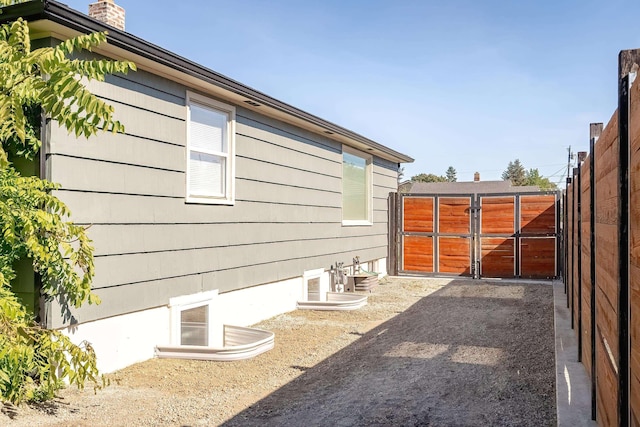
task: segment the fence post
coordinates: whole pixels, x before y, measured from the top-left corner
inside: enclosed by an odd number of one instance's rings
[[[619,352],[620,356],[619,369],[619,419],[620,425],[629,425],[629,361],[630,357],[629,350],[629,235],[629,161],[630,154],[629,131],[630,90],[636,75],[638,64],[640,60],[640,50],[628,50],[619,52],[619,88],[618,93],[619,131],[618,135],[619,147],[619,169],[618,182],[619,210],[618,214],[619,262],[619,281],[620,285],[618,306],[619,320]]]
[[[596,177],[595,170],[595,143],[602,133],[603,127],[603,123],[590,123],[590,152],[589,156],[590,162],[590,208],[590,228],[589,232],[590,238],[590,286],[591,290],[590,299],[590,306],[591,318],[590,327],[591,349],[591,411],[592,420],[596,420],[597,410],[596,406],[597,402],[596,393],[596,284],[596,256],[595,233],[596,222],[595,213],[596,206],[595,193]]]
[[[582,362],[582,349],[583,345],[582,330],[582,191],[581,166],[585,156],[581,156],[579,152],[578,160],[577,175],[575,188],[577,193],[577,258],[577,307],[578,339],[578,362]]]
[[[571,209],[572,215],[572,224],[573,222],[573,197],[572,200],[572,206],[569,206],[568,202],[569,194],[569,188],[572,184],[572,177],[568,176],[566,180],[567,184],[565,192],[565,196],[567,201],[565,208],[566,215],[565,248],[565,256],[566,260],[565,265],[566,282],[566,286],[567,308],[570,308],[571,282],[572,278],[569,273],[572,272],[572,268],[569,267],[573,265],[570,254],[571,254],[570,249],[571,251],[570,243],[572,245],[569,233],[572,229],[570,231],[569,220],[569,209]]]
[[[576,312],[575,314],[576,306],[575,296],[576,284],[576,245],[575,241],[578,234],[576,230],[578,223],[577,217],[579,217],[579,208],[576,194],[579,183],[579,168],[573,168],[572,201],[572,227],[571,234],[572,232],[571,241],[571,328],[575,329]],[[578,282],[577,286],[579,286]],[[580,339],[579,344],[580,346]]]
[[[562,229],[562,199],[563,197],[561,191],[556,191],[555,194],[556,222],[555,226],[556,234],[555,232],[556,242],[556,261],[555,278],[556,280],[560,278],[562,274],[562,261],[563,257],[562,250],[562,243],[563,235],[561,231]]]
[[[398,210],[398,206],[399,194],[395,192],[390,192],[388,199],[388,250],[387,271],[389,275],[394,276],[398,275],[398,231],[399,227]]]

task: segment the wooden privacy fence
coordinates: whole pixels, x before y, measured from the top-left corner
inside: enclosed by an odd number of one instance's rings
[[[640,79],[634,83],[640,57],[640,50],[622,51],[619,57],[619,107],[603,130],[602,124],[590,124],[590,151],[567,180],[567,189],[563,197],[564,209],[564,280],[568,307],[571,312],[571,321],[578,338],[578,360],[583,363],[591,380],[592,402],[592,416],[601,426],[640,426]]]
[[[394,267],[388,271],[405,274],[428,275],[459,275],[476,277],[527,278],[553,278],[558,276],[558,266],[559,192],[511,193],[442,194],[438,193],[392,194],[393,210],[397,215],[390,222],[392,226],[390,232],[398,237],[390,246],[398,250],[389,257]]]

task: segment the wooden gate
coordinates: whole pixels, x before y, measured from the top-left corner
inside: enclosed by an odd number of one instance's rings
[[[402,270],[408,272],[431,273],[444,273],[460,275],[472,275],[472,205],[473,195],[442,196],[438,195],[403,196],[401,200],[402,224],[402,235],[400,240],[403,249],[402,254]]]
[[[498,277],[549,278],[558,276],[558,244],[557,235],[559,217],[558,210],[558,193],[467,194],[401,194],[399,204],[400,217],[398,270],[403,273],[416,274],[441,274],[480,277]]]

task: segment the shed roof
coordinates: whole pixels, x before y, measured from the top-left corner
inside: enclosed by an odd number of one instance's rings
[[[0,22],[11,21],[21,17],[28,21],[34,38],[53,36],[60,37],[71,37],[80,33],[86,33],[108,31],[107,45],[94,50],[109,57],[132,60],[142,69],[156,69],[160,66],[164,75],[187,84],[198,85],[194,80],[198,80],[217,95],[236,102],[252,101],[260,105],[241,104],[262,113],[301,126],[324,136],[397,163],[411,163],[414,159],[359,134],[281,101],[203,66],[128,33],[114,28],[56,1],[48,0],[34,0],[27,2],[1,8]]]

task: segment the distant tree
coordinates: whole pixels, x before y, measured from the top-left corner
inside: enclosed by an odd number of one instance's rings
[[[399,185],[402,181],[404,177],[404,167],[400,167],[398,168],[398,172],[397,179]]]
[[[533,168],[526,172],[526,185],[538,186],[541,190],[556,190],[558,186],[547,178],[541,176],[537,168],[533,169]]]
[[[434,174],[429,173],[429,174],[422,173],[417,175],[416,175],[411,178],[411,181],[416,182],[447,182],[447,178],[443,176],[439,176]]]
[[[519,159],[515,159],[517,160],[509,162],[507,169],[503,172],[502,177],[503,180],[510,180],[513,186],[520,186],[527,185],[526,182],[527,182],[526,171]]]
[[[446,172],[446,180],[449,182],[456,182],[457,180],[457,174],[456,170],[453,166],[449,166],[449,167]]]

